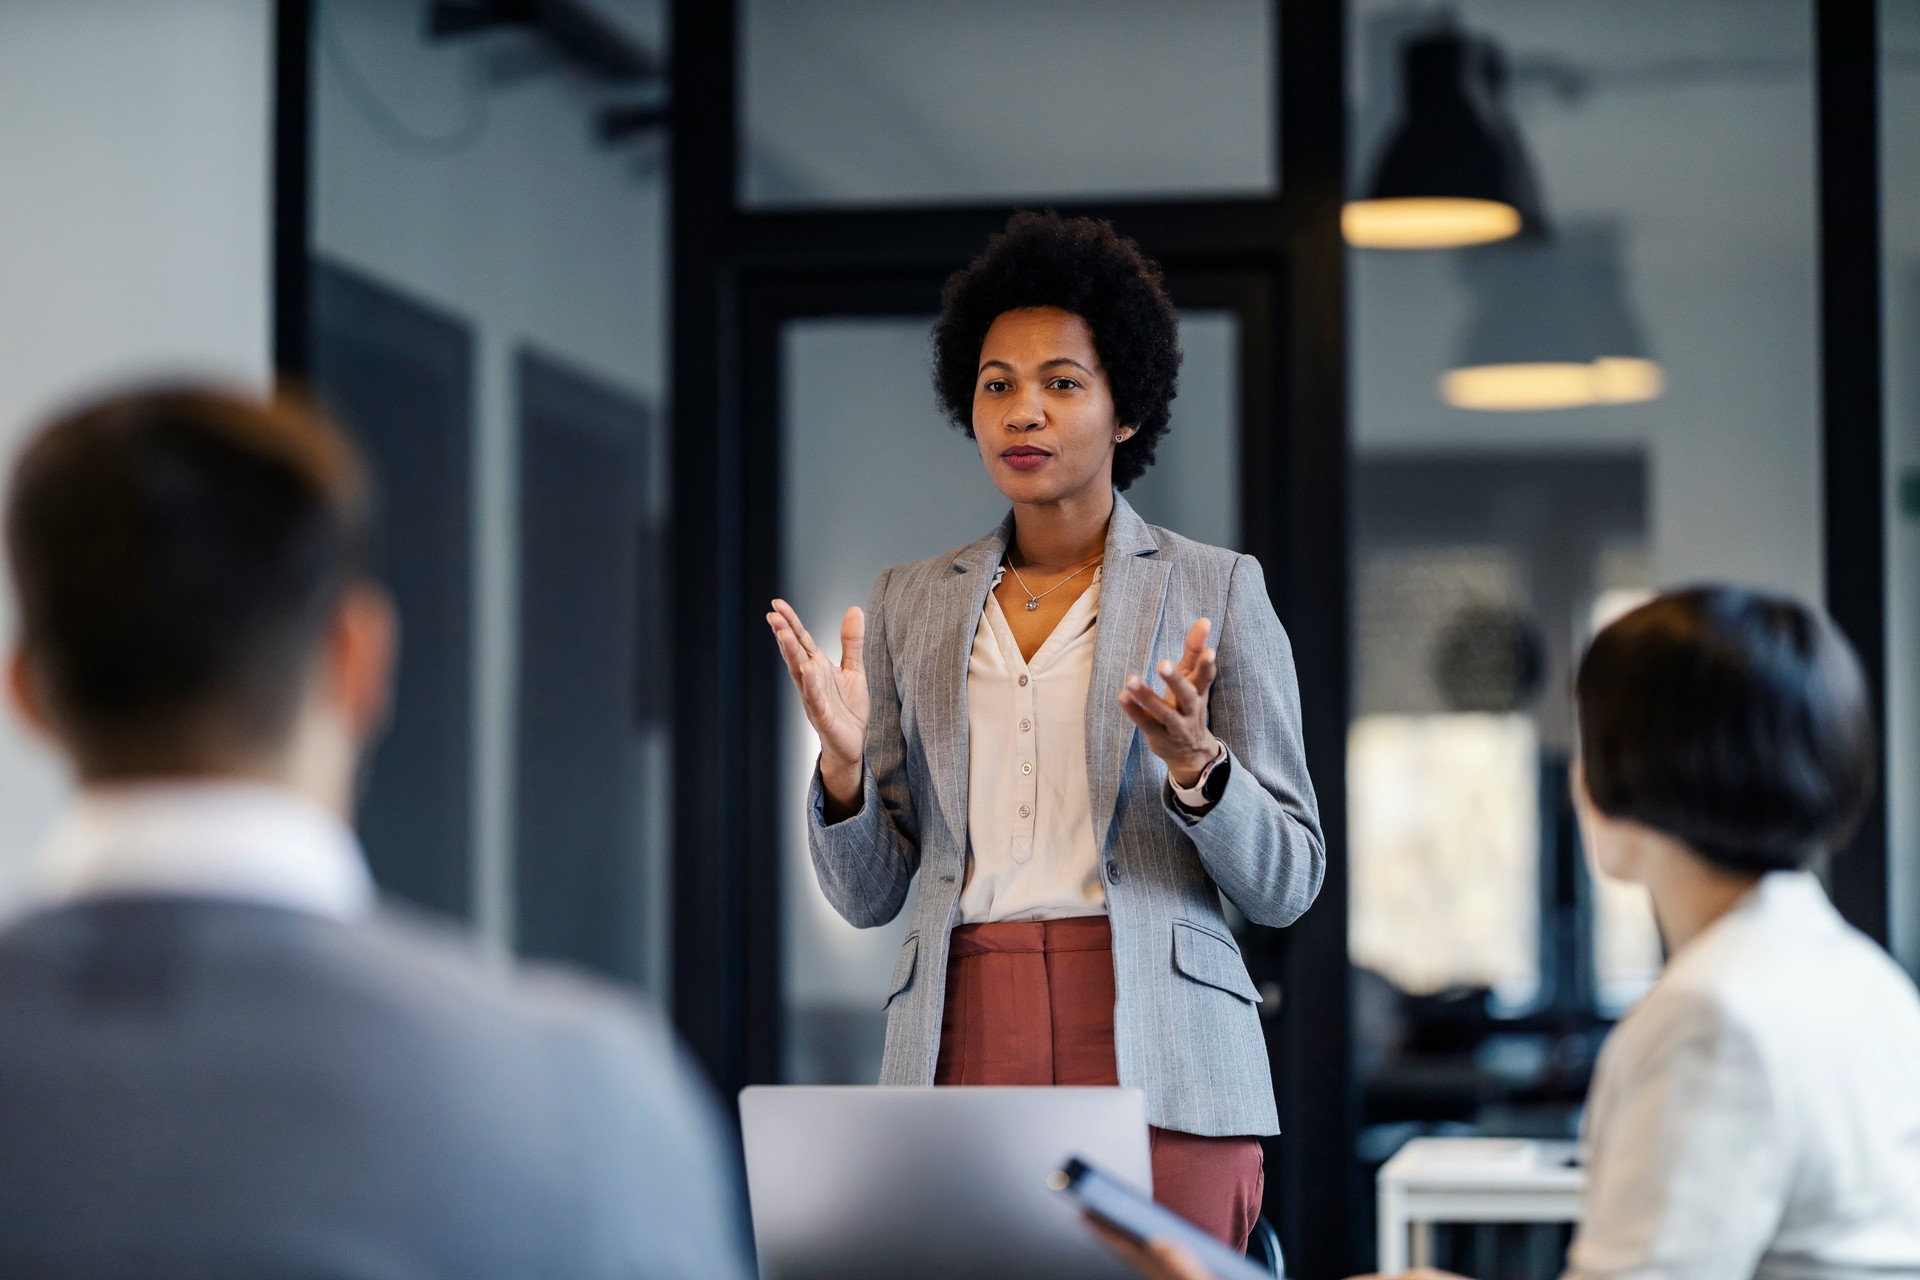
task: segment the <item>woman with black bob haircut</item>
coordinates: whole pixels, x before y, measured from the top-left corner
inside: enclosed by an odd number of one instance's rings
[[[808,812],[811,853],[824,895],[854,925],[880,925],[898,916],[917,877],[910,927],[888,987],[884,1085],[1130,1085],[1147,1095],[1155,1195],[1234,1246],[1243,1245],[1259,1211],[1264,1176],[1260,1138],[1278,1131],[1256,990],[1221,910],[1222,892],[1252,922],[1284,927],[1312,903],[1324,875],[1324,845],[1303,751],[1293,656],[1254,559],[1146,524],[1118,493],[1150,465],[1168,425],[1180,360],[1177,319],[1156,265],[1106,223],[1023,212],[948,284],[933,341],[937,397],[1012,510],[998,528],[966,547],[882,573],[866,611],[846,611],[838,664],[823,654],[788,604],[777,600],[767,618],[822,747]]]
[[[1622,617],[1595,637],[1577,676],[1579,755],[1573,784],[1585,842],[1601,873],[1646,886],[1670,959],[1654,989],[1611,1035],[1598,1064],[1587,1111],[1591,1188],[1570,1256],[1571,1275],[1762,1276],[1920,1275],[1920,1003],[1905,973],[1834,910],[1811,869],[1850,840],[1872,798],[1877,746],[1865,681],[1853,651],[1829,620],[1788,597],[1711,585],[1664,595]]]
[[[1702,588],[1672,593],[1626,615],[1596,636],[1580,668],[1577,683],[1582,767],[1593,813],[1663,831],[1715,868],[1736,877],[1800,869],[1849,840],[1871,796],[1876,751],[1862,674],[1850,647],[1824,620],[1792,600],[1727,588]]]
[[[1829,621],[1789,598],[1711,585],[1662,595],[1609,625],[1595,638],[1578,671],[1579,756],[1572,778],[1583,840],[1601,873],[1646,886],[1670,957],[1661,978],[1604,1044],[1587,1101],[1585,1143],[1590,1182],[1565,1273],[1570,1279],[1845,1280],[1920,1275],[1920,999],[1902,969],[1837,914],[1809,867],[1850,839],[1870,799],[1876,752],[1865,682],[1853,652]],[[1154,1280],[1192,1280],[1207,1274],[1164,1242],[1147,1251],[1116,1242]]]

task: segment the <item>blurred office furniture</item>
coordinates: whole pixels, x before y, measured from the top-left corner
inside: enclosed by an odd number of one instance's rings
[[[1412,1138],[1467,1137],[1555,1140],[1571,1138],[1599,1047],[1613,1019],[1650,984],[1660,960],[1645,899],[1590,875],[1581,852],[1566,772],[1574,728],[1565,696],[1578,655],[1597,621],[1650,586],[1651,459],[1637,449],[1592,447],[1490,451],[1451,446],[1378,448],[1355,461],[1355,717],[1348,737],[1351,980],[1355,1079],[1359,1089],[1357,1249],[1376,1237],[1367,1209],[1382,1164]],[[1547,1243],[1548,1231],[1474,1227],[1440,1233],[1442,1252],[1459,1245],[1458,1270],[1486,1276]]]
[[[1381,1169],[1378,1179],[1378,1269],[1384,1273],[1398,1273],[1412,1266],[1432,1266],[1432,1226],[1444,1222],[1572,1222],[1578,1219],[1586,1182],[1586,1171],[1575,1163],[1575,1143],[1467,1138],[1423,1138],[1409,1142]]]
[[[1247,1257],[1278,1278],[1286,1275],[1284,1256],[1278,1234],[1270,1220],[1263,1214],[1257,1218],[1247,1246]]]

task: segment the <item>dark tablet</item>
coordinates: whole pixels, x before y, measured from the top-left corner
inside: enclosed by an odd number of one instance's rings
[[[1068,1160],[1055,1175],[1054,1185],[1105,1224],[1138,1243],[1170,1239],[1194,1258],[1218,1280],[1272,1280],[1270,1274],[1183,1218],[1171,1212],[1133,1188],[1076,1157]]]

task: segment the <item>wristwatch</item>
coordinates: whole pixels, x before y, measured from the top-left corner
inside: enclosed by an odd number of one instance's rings
[[[1224,743],[1220,743],[1214,757],[1203,769],[1194,786],[1183,787],[1174,782],[1169,775],[1168,782],[1176,802],[1182,810],[1198,815],[1210,809],[1224,791],[1230,770],[1220,767],[1227,762],[1229,753]]]

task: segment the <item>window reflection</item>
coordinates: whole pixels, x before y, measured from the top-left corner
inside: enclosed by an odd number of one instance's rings
[[[1571,1136],[1601,1038],[1658,974],[1662,949],[1643,890],[1595,876],[1581,850],[1567,777],[1576,742],[1570,690],[1579,655],[1597,628],[1659,586],[1719,578],[1823,598],[1812,7],[1806,0],[1685,0],[1636,8],[1629,25],[1612,8],[1476,0],[1439,10],[1404,0],[1351,0],[1351,190],[1361,190],[1402,114],[1399,54],[1408,40],[1450,22],[1498,57],[1500,124],[1525,151],[1543,215],[1537,237],[1454,251],[1351,250],[1353,716],[1348,738],[1356,1067],[1363,1095],[1362,1174],[1418,1133]],[[1449,395],[1450,372],[1555,366],[1581,369],[1579,394]]]
[[[1529,1005],[1539,992],[1537,746],[1533,722],[1524,715],[1363,716],[1349,730],[1349,795],[1353,818],[1349,834],[1352,959],[1410,994],[1429,995],[1450,987],[1484,987],[1509,1006]]]

